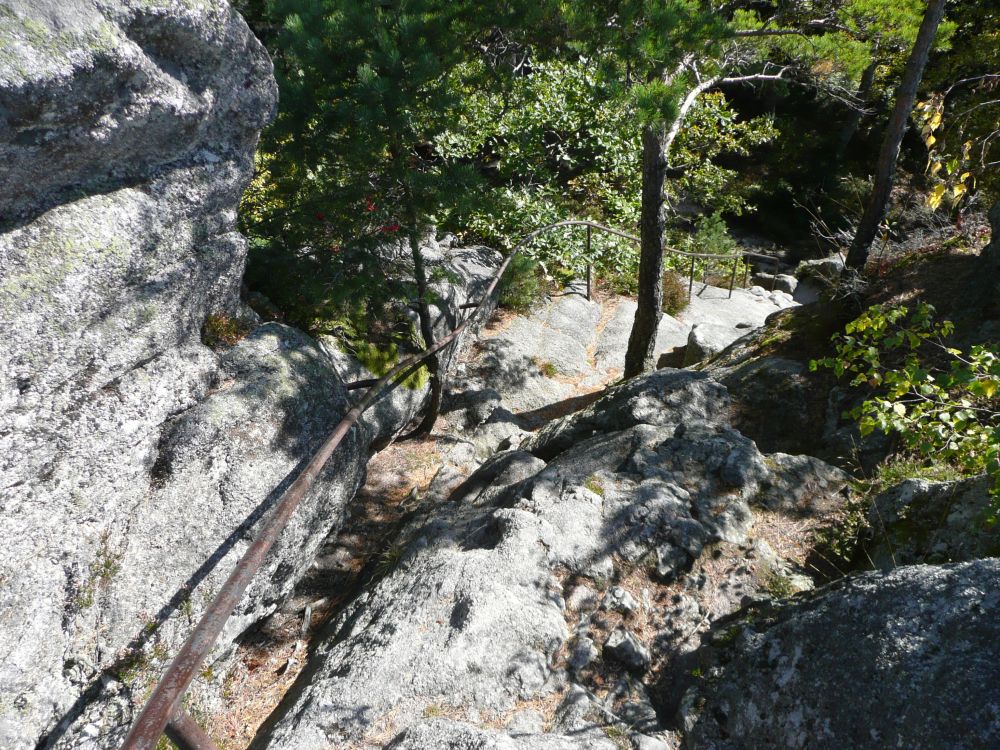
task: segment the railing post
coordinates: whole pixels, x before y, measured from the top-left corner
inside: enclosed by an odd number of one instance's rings
[[[730,282],[729,289],[729,293],[728,298],[732,298],[735,283],[735,279],[738,267],[739,260],[739,256],[736,256],[733,261],[733,265]]]
[[[689,302],[692,298],[693,292],[693,282],[695,270],[695,259],[696,258],[692,257],[691,262],[689,278]]]
[[[592,301],[592,262],[591,258],[592,238],[592,227],[588,223],[586,226],[586,246],[587,268],[587,300]]]

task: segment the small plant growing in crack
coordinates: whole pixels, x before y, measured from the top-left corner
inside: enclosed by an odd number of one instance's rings
[[[768,572],[764,582],[764,587],[771,596],[776,599],[785,599],[797,592],[789,578],[775,571]]]
[[[618,725],[608,725],[602,728],[606,736],[621,750],[631,750],[632,744],[629,739],[628,732]]]
[[[602,498],[605,496],[605,486],[599,477],[595,474],[594,474],[587,478],[583,485],[592,492]]]
[[[443,708],[438,704],[431,704],[425,707],[423,714],[424,718],[434,718],[443,716],[445,712]]]
[[[379,555],[373,574],[372,583],[379,581],[387,576],[398,564],[405,550],[405,545],[399,541],[395,541],[388,545]]]
[[[548,361],[542,360],[538,358],[533,358],[533,362],[543,376],[550,378],[554,377],[558,374],[558,370],[554,364]]]
[[[76,599],[76,603],[80,609],[86,609],[93,605],[97,591],[108,585],[113,578],[120,572],[122,553],[117,553],[111,548],[110,529],[105,529],[101,534],[96,555],[89,568],[89,575],[87,580],[79,590]]]

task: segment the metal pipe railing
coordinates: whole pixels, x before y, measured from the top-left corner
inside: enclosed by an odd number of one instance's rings
[[[487,288],[466,318],[447,335],[426,350],[407,356],[380,378],[347,384],[347,390],[369,388],[338,424],[277,502],[276,506],[164,673],[130,730],[122,746],[123,750],[154,750],[161,735],[167,730],[170,739],[186,750],[214,750],[214,745],[182,708],[181,700],[269,552],[336,449],[368,408],[384,393],[398,386],[401,381],[428,358],[453,343],[485,307],[516,254],[536,236],[561,227],[587,226],[588,250],[591,230],[595,229],[639,243],[636,236],[588,220],[567,220],[542,227],[527,234],[515,245],[494,274]],[[735,260],[731,256],[696,253],[670,249],[671,253],[692,258],[692,269],[695,258]]]

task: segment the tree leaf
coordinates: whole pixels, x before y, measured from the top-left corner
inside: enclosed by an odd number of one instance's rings
[[[937,209],[940,205],[946,191],[946,187],[943,183],[935,186],[927,200],[928,206],[932,209]]]

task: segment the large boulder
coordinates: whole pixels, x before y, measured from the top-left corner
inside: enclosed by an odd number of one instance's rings
[[[641,378],[632,379],[606,390],[595,403],[576,413],[550,422],[537,432],[525,446],[528,450],[544,458],[549,458],[600,432],[616,431],[642,424],[669,426],[673,427],[686,421],[720,423],[728,420],[730,400],[726,389],[702,373],[665,369]]]
[[[1000,639],[1000,560],[989,559],[955,565],[902,567],[886,574],[870,573],[847,579],[787,607],[755,609],[752,616],[718,624],[712,646],[703,648],[700,678],[685,697],[683,713],[687,747],[729,750],[769,747],[798,748],[989,748],[1000,745],[1000,682],[997,678],[998,643]]]
[[[762,287],[771,291],[781,291],[794,296],[799,283],[795,276],[788,274],[761,272],[753,274],[752,279],[754,285]]]
[[[869,533],[864,552],[874,564],[885,569],[907,564],[956,562],[1000,555],[1000,536],[987,520],[997,500],[989,493],[993,483],[989,477],[984,475],[958,481],[936,482],[919,479],[908,479],[878,495],[874,500],[868,514]]]
[[[801,262],[795,271],[795,277],[800,280],[811,280],[820,282],[828,285],[837,282],[845,267],[845,261],[841,255],[836,254],[824,258],[808,260]]]
[[[710,323],[698,323],[693,326],[689,334],[686,347],[684,351],[683,366],[691,366],[708,360],[720,352],[745,333],[727,326]]]
[[[436,504],[429,504],[404,528],[381,578],[340,612],[321,636],[311,667],[255,742],[254,748],[309,750],[330,747],[376,748],[396,736],[391,747],[604,748],[600,728],[623,717],[611,734],[655,748],[660,729],[651,696],[661,705],[709,623],[751,600],[807,584],[788,557],[788,531],[802,537],[842,506],[846,476],[817,461],[789,456],[767,457],[726,423],[726,391],[700,373],[661,370],[610,390],[606,397],[523,449],[497,454]],[[537,722],[514,719],[535,711]]]
[[[215,351],[201,342],[205,323],[253,329],[255,319],[239,299],[247,243],[236,230],[236,209],[251,174],[258,132],[274,113],[277,91],[268,56],[243,21],[223,0],[68,0],[59,3],[13,0],[0,9],[0,158],[6,186],[0,195],[0,321],[6,333],[0,352],[0,660],[0,748],[116,747],[149,686],[204,610],[284,488],[358,395],[346,392],[343,381],[372,375],[329,339],[321,342],[279,324],[262,325],[234,346]],[[387,439],[407,425],[425,399],[426,387],[395,390],[352,431],[300,507],[222,634],[213,658],[224,656],[239,633],[276,608],[302,574],[316,548],[337,525],[363,474],[370,442]],[[428,266],[442,266],[434,316],[439,331],[454,326],[468,297],[480,295],[498,260],[491,250],[440,248],[427,241]],[[200,684],[194,694],[208,696],[220,686]]]
[[[165,469],[172,433],[197,419],[190,411],[215,388],[230,389],[216,354],[200,343],[200,330],[209,314],[240,315],[239,286],[247,249],[235,227],[236,207],[250,175],[257,134],[275,110],[276,88],[268,56],[240,17],[220,0],[184,4],[165,0],[42,3],[13,0],[0,13],[0,156],[6,183],[0,199],[0,324],[6,332],[0,363],[0,581],[0,747],[31,748],[45,735],[54,743],[80,715],[100,684],[100,678],[188,599],[199,604],[208,586],[192,591],[240,546],[256,509],[298,460],[289,454],[256,474],[228,461],[226,447],[212,448],[208,436],[243,429],[271,442],[283,433],[279,412],[276,425],[228,424],[222,414],[203,414],[201,462],[216,460],[209,475],[196,479],[185,474],[192,458],[180,460],[173,476]],[[318,428],[344,401],[344,393],[327,389],[316,418]],[[290,400],[304,384],[292,378],[284,398]],[[183,491],[196,485],[204,490],[192,497]]]

